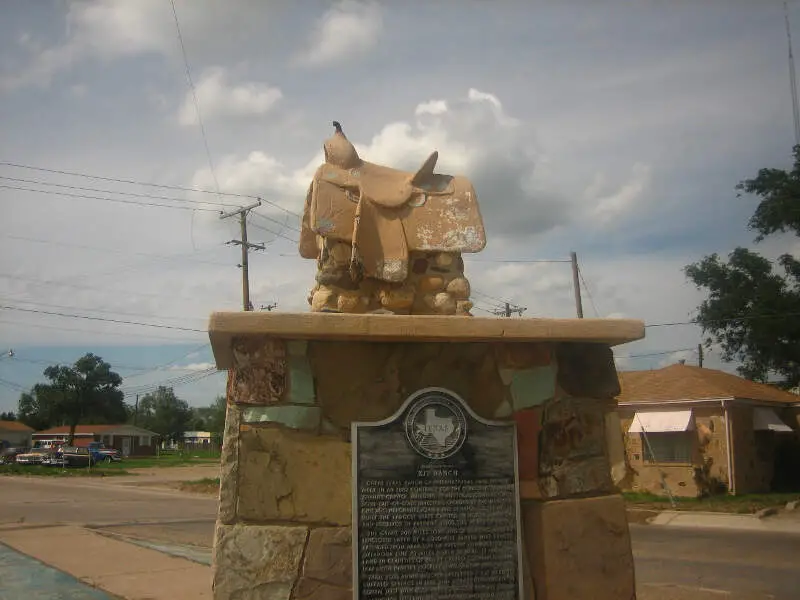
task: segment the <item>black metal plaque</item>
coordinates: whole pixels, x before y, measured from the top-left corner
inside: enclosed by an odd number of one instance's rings
[[[454,393],[441,388],[427,388],[414,393],[393,417],[376,423],[352,423],[353,461],[353,501],[354,597],[360,600],[402,599],[407,600],[522,600],[522,577],[515,423],[482,420]]]

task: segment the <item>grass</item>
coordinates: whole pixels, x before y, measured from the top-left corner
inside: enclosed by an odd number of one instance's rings
[[[119,469],[128,470],[132,469],[155,468],[185,466],[209,464],[219,464],[220,456],[219,452],[204,451],[193,451],[169,453],[163,453],[158,456],[136,457],[130,457],[106,466],[110,469]]]
[[[209,494],[215,494],[219,492],[220,478],[204,478],[198,480],[182,482],[179,486],[180,491]]]
[[[98,477],[128,475],[132,474],[123,469],[117,469],[104,465],[99,465],[94,467],[90,470],[84,467],[80,468],[76,467],[64,469],[65,468],[36,465],[27,465],[9,464],[7,465],[0,465],[0,476],[5,475],[28,476],[53,477]]]
[[[719,512],[743,514],[752,514],[764,508],[784,506],[787,502],[800,499],[800,493],[768,493],[764,494],[724,495],[709,496],[704,498],[684,497],[675,497],[676,506],[674,510]],[[623,495],[629,507],[636,508],[661,510],[672,509],[668,497],[644,492],[625,492]]]

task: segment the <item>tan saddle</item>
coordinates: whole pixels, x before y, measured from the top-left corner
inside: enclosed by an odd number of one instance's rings
[[[485,247],[485,233],[473,185],[467,178],[433,173],[439,154],[434,151],[416,172],[402,171],[362,160],[337,123],[333,122],[337,132],[324,144],[326,162],[316,171],[306,199],[301,231],[300,254],[306,258],[317,258],[319,251],[316,235],[353,244],[353,260],[361,263],[364,275],[387,281],[403,281],[408,275],[408,251],[477,252]]]

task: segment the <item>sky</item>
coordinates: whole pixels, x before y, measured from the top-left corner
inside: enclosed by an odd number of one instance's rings
[[[275,304],[278,311],[306,312],[316,264],[298,257],[297,236],[306,190],[336,119],[365,160],[413,170],[435,149],[439,152],[438,172],[468,175],[475,185],[489,241],[483,253],[464,256],[478,316],[487,316],[505,301],[527,308],[524,317],[575,317],[569,252],[578,253],[586,317],[636,318],[648,324],[646,339],[615,348],[619,369],[653,369],[682,360],[695,365],[702,333],[695,325],[658,325],[692,320],[704,295],[685,279],[682,267],[716,251],[723,256],[741,244],[773,257],[787,251],[800,254],[797,238],[779,236],[756,245],[746,224],[758,200],[736,196],[735,185],[764,167],[789,167],[793,130],[783,6],[780,1],[710,0],[706,2],[627,0],[548,2],[453,0],[426,2],[183,0],[168,0],[5,0],[0,29],[0,409],[15,410],[20,392],[39,382],[48,363],[70,364],[88,351],[103,357],[123,376],[127,402],[164,384],[195,406],[209,405],[224,389],[226,374],[215,372],[206,329],[211,312],[241,309],[240,250],[225,242],[240,237],[236,218],[220,219],[218,214],[263,199],[249,217],[248,238],[266,245],[249,259],[254,308]],[[706,366],[734,370],[713,346],[706,351]],[[790,20],[800,23],[800,4],[789,3]]]

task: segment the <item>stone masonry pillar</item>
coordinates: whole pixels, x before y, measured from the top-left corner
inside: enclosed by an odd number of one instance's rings
[[[228,404],[223,446],[219,513],[216,527],[213,562],[215,599],[340,600],[352,599],[351,492],[350,424],[354,421],[377,421],[392,415],[410,394],[425,387],[443,387],[459,394],[481,418],[515,421],[517,429],[526,598],[541,600],[627,600],[635,598],[633,562],[623,500],[612,482],[606,423],[619,388],[610,346],[644,337],[639,321],[453,318],[433,316],[249,313],[217,313],[211,318],[210,335],[218,367],[229,369]]]

